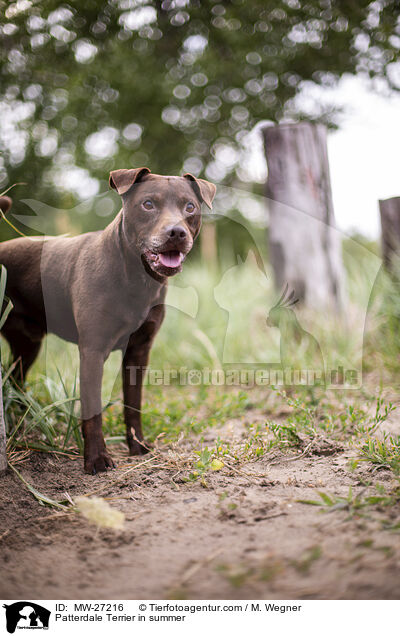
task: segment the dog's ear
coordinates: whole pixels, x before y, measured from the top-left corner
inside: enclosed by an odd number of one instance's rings
[[[2,196],[1,198],[0,196],[0,207],[1,211],[5,214],[11,209],[12,205],[12,200],[10,197],[6,196]]]
[[[118,194],[121,195],[127,193],[130,188],[144,176],[150,172],[149,168],[143,167],[142,168],[132,169],[120,169],[110,172],[109,183],[110,187],[117,191]]]
[[[212,202],[215,196],[216,192],[216,186],[212,183],[205,180],[194,177],[191,173],[187,173],[182,176],[191,181],[193,188],[200,200],[204,201],[208,208],[212,209]]]

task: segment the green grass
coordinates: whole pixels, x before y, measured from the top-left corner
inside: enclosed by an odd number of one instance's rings
[[[338,511],[345,511],[347,514],[346,520],[350,520],[356,517],[365,517],[370,518],[373,513],[380,512],[384,512],[390,508],[398,509],[400,501],[400,482],[397,478],[392,485],[388,487],[378,483],[367,482],[359,492],[355,492],[352,486],[349,487],[347,495],[339,495],[316,490],[319,499],[301,499],[297,502],[318,507],[321,511],[330,513]],[[394,524],[389,520],[382,517],[378,519],[385,529],[397,530],[400,528],[400,524]]]
[[[199,435],[210,427],[219,424],[232,417],[243,415],[247,407],[248,399],[246,392],[232,393],[203,387],[197,390],[185,390],[174,387],[152,387],[145,390],[145,398],[142,408],[142,422],[146,437],[151,442],[158,438],[162,438],[167,443],[175,442],[182,436]],[[115,441],[121,441],[125,439],[125,427],[122,415],[122,403],[119,401],[104,411],[104,429],[107,436],[115,436]]]
[[[60,398],[58,388],[54,390],[55,384],[47,379],[40,384],[40,390],[36,393],[33,386],[29,386],[26,390],[22,391],[9,377],[3,384],[3,395],[8,449],[27,448],[46,451],[69,452],[76,450],[83,452],[83,444],[77,416],[77,408],[78,396],[76,392],[76,385],[70,395],[66,390],[64,397]]]
[[[371,462],[373,464],[378,468],[388,468],[396,475],[400,475],[400,435],[396,436],[393,436],[383,431],[383,439],[372,438],[370,437],[364,441],[362,443],[359,447],[359,455],[363,461]]]
[[[273,286],[271,272],[265,277],[250,261],[222,272],[197,263],[187,264],[182,275],[172,281],[168,298],[184,310],[168,307],[166,319],[151,351],[151,369],[219,369],[227,360],[236,361],[238,368],[249,360],[259,363],[279,361],[279,330],[266,324],[269,309],[275,304],[278,295]],[[371,390],[366,404],[366,390],[327,392],[318,387],[275,392],[274,404],[277,411],[284,404],[291,411],[277,421],[274,412],[265,415],[265,422],[247,423],[247,437],[240,449],[232,448],[229,440],[223,439],[212,449],[212,458],[230,455],[232,461],[256,460],[272,452],[301,453],[325,440],[356,445],[355,460],[386,468],[397,474],[399,467],[399,440],[393,436],[378,437],[394,406],[382,404],[379,388]],[[297,320],[320,342],[327,365],[365,368],[374,378],[375,387],[379,386],[379,374],[383,368],[385,386],[397,384],[398,357],[400,352],[400,295],[394,281],[381,272],[370,301],[363,360],[361,348],[366,308],[371,295],[371,284],[376,272],[376,263],[364,248],[352,240],[344,244],[348,299],[343,318],[296,308]],[[29,448],[80,454],[83,447],[79,424],[78,350],[73,346],[49,335],[23,392],[14,385],[7,373],[10,363],[7,346],[3,343],[5,416],[10,449]],[[245,418],[251,408],[262,409],[274,390],[269,386],[255,391],[212,386],[173,386],[145,386],[142,412],[143,426],[147,439],[172,443],[184,436],[198,436],[201,451],[203,433],[210,427],[222,425],[231,418]],[[104,430],[109,444],[124,440],[120,370],[121,356],[115,351],[105,365],[103,386]],[[375,414],[370,415],[373,401],[376,405]]]

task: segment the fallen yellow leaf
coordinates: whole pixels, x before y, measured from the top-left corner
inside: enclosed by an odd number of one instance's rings
[[[75,498],[75,503],[79,511],[86,519],[100,527],[105,527],[117,529],[123,529],[125,519],[125,515],[121,512],[111,507],[109,503],[102,498],[96,497],[85,497],[81,496]]]

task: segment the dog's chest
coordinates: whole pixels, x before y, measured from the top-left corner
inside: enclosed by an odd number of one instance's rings
[[[129,336],[141,327],[146,320],[152,308],[164,303],[166,294],[166,286],[158,283],[155,281],[141,285],[137,285],[126,293],[126,297],[122,307],[120,316],[123,322],[122,335],[123,339]]]

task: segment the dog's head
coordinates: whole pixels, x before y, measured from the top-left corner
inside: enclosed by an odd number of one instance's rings
[[[171,276],[181,271],[183,262],[200,230],[201,222],[201,207],[202,201],[211,209],[217,186],[202,179],[198,179],[189,173],[181,177],[152,174],[147,168],[114,170],[110,174],[110,186],[123,197],[123,210],[124,230],[129,243],[139,251],[142,258],[151,270],[162,276]]]

